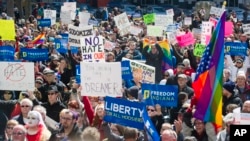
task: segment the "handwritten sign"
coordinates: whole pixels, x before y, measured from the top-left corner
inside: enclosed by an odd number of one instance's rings
[[[61,11],[60,14],[60,19],[62,23],[67,24],[71,24],[72,23],[71,18],[68,17],[71,17],[71,12],[67,11]]]
[[[86,36],[93,35],[93,27],[91,26],[77,27],[73,25],[69,25],[69,39],[68,39],[70,46],[81,47],[81,45],[80,38]]]
[[[81,79],[81,85],[83,88],[81,94],[85,96],[102,96],[121,97],[122,95],[122,91],[121,93],[122,85],[121,64],[120,62],[111,62],[107,63],[99,62],[82,62],[80,63]]]
[[[133,26],[133,25],[129,27],[129,30],[130,34],[136,35],[136,36],[141,33],[143,29],[137,26]]]
[[[34,90],[35,86],[34,78],[34,69],[30,69],[33,68],[34,68],[34,63],[28,62],[0,62],[0,90],[15,90],[19,91],[28,90]]]
[[[167,10],[166,9],[166,14],[169,15],[171,15],[173,18],[174,14],[174,10],[172,8]]]
[[[148,25],[147,28],[147,35],[149,36],[158,37],[162,37],[164,34],[164,27],[162,26],[156,26]]]
[[[57,24],[56,23],[56,10],[44,10],[44,19],[50,19],[51,21],[51,25]]]
[[[213,15],[214,13],[215,16],[220,17],[225,10],[226,9],[219,8],[212,6],[211,5],[210,14]]]
[[[155,14],[153,13],[151,14],[147,14],[143,16],[143,20],[145,24],[149,24],[154,22],[155,20]]]
[[[244,24],[242,25],[243,31],[245,34],[250,34],[250,24]]]
[[[173,16],[171,15],[155,15],[155,25],[158,26],[162,26],[166,27],[168,25],[173,24]]]
[[[205,52],[206,46],[202,44],[196,44],[193,51],[194,55],[194,56],[201,57],[202,57],[204,50]]]
[[[92,62],[105,62],[105,57],[104,46],[103,37],[101,36],[87,36],[82,38],[81,39],[81,45],[82,57],[83,61]]]
[[[14,20],[0,20],[0,32],[1,40],[15,40],[15,34],[16,36],[15,31]]]
[[[84,25],[88,25],[88,22],[90,18],[90,13],[84,12],[79,12],[79,18],[80,24]]]
[[[195,41],[193,37],[193,34],[191,32],[187,32],[189,33],[183,35],[177,36],[176,37],[178,43],[180,47],[184,47],[187,46],[192,45]]]
[[[211,22],[208,21],[208,22],[203,21],[201,27],[201,34],[204,35],[211,35],[212,31],[212,26]]]
[[[114,20],[118,28],[121,35],[125,35],[129,33],[129,26],[131,25],[129,21],[126,13],[125,12],[121,14],[114,17]]]

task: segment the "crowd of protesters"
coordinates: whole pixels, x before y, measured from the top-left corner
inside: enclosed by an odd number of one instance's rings
[[[46,33],[46,42],[33,48],[48,48],[50,59],[43,62],[35,62],[35,91],[17,91],[1,90],[1,94],[0,107],[1,111],[0,118],[1,140],[8,141],[82,141],[139,141],[148,140],[146,132],[137,129],[103,121],[105,113],[103,97],[80,96],[81,86],[75,82],[76,65],[79,65],[82,59],[81,53],[73,54],[69,45],[67,54],[61,54],[57,52],[53,43],[55,38],[61,38],[60,33],[67,33],[67,25],[60,22],[48,28],[42,28],[37,26],[37,21],[36,17],[43,17],[43,7],[36,6],[28,19],[23,19],[15,20],[16,41],[1,41],[1,46],[10,45],[19,50],[28,46],[28,42],[31,41],[42,32]],[[234,109],[240,107],[242,113],[250,113],[250,91],[249,80],[250,73],[248,56],[235,56],[225,55],[225,59],[223,75],[223,105],[222,114],[224,123],[220,131],[216,131],[212,124],[201,120],[193,118],[192,113],[186,111],[190,106],[190,101],[195,94],[192,85],[191,74],[196,72],[200,59],[193,54],[194,45],[182,48],[175,44],[171,44],[171,49],[175,60],[173,68],[162,72],[161,67],[163,52],[158,44],[152,44],[150,53],[147,47],[143,48],[143,39],[148,38],[146,34],[146,26],[142,20],[134,20],[131,15],[128,19],[136,25],[141,27],[143,30],[138,36],[132,35],[127,35],[121,36],[117,27],[114,21],[114,17],[122,13],[119,8],[114,8],[107,16],[98,16],[102,18],[100,26],[95,29],[98,35],[102,35],[105,39],[115,43],[115,47],[111,50],[105,50],[106,58],[106,62],[114,62],[121,61],[123,57],[135,60],[145,60],[146,64],[155,67],[156,71],[155,80],[156,84],[167,85],[178,85],[178,106],[174,108],[167,107],[162,107],[159,105],[151,106],[147,106],[147,111],[162,141],[229,141],[229,125],[233,124],[234,118],[232,113]],[[234,33],[223,40],[228,41],[233,41],[246,42],[249,49],[249,39],[242,29],[242,21],[234,20],[238,16],[233,12],[227,16],[227,20],[234,22]],[[135,79],[129,85],[124,84],[123,91],[124,99],[141,102],[141,82]],[[202,20],[205,20],[203,16],[205,11],[203,9],[193,14],[192,26],[182,26],[177,30],[190,31],[194,28],[201,28]],[[175,18],[175,23],[180,23],[184,21],[185,12]],[[1,13],[1,19],[8,19],[7,13]],[[78,16],[71,24],[79,26]],[[15,60],[21,60],[18,50],[15,54]],[[158,37],[150,39],[157,41],[164,40]],[[196,43],[201,41],[197,38]]]

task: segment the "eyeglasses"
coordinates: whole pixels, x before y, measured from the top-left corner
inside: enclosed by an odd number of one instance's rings
[[[31,106],[27,105],[21,105],[22,108],[26,107],[27,108]]]
[[[154,111],[156,110],[152,109],[147,109],[147,111],[155,112]]]
[[[12,135],[18,135],[19,136],[25,134],[22,132],[13,132]]]
[[[13,129],[13,127],[7,126],[7,129]]]
[[[54,95],[56,93],[48,93],[48,95]]]
[[[73,120],[71,119],[73,118],[62,117],[59,118],[67,121]]]

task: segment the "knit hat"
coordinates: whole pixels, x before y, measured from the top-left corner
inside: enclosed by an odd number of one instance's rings
[[[227,90],[229,92],[233,94],[234,94],[234,92],[235,84],[232,82],[226,82],[223,84],[223,88]]]

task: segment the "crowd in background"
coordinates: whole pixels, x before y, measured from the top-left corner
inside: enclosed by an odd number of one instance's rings
[[[44,43],[36,46],[33,48],[47,48],[49,51],[50,60],[39,62],[35,62],[35,85],[36,89],[33,91],[17,91],[1,90],[1,94],[0,107],[1,111],[0,118],[1,119],[0,128],[1,140],[8,141],[50,141],[63,140],[76,141],[80,140],[93,141],[139,141],[148,140],[147,134],[143,131],[137,129],[103,121],[103,118],[105,114],[103,97],[80,96],[81,87],[75,81],[76,67],[82,60],[81,52],[73,54],[69,45],[67,53],[63,54],[57,52],[53,42],[57,38],[62,38],[60,34],[68,32],[68,25],[64,24],[60,22],[47,28],[42,28],[37,25],[37,17],[43,17],[43,12],[44,8],[37,5],[28,19],[23,19],[16,14],[15,21],[16,41],[1,41],[0,46],[11,45],[16,49],[15,60],[21,60],[19,50],[28,46],[28,42],[32,40],[41,33],[46,33],[46,39]],[[250,73],[248,56],[235,56],[225,55],[225,60],[223,74],[223,104],[222,115],[224,124],[220,131],[215,131],[213,125],[192,117],[192,112],[187,112],[194,95],[192,84],[191,74],[195,72],[200,62],[200,58],[193,55],[194,44],[184,48],[180,48],[177,44],[171,44],[171,49],[174,62],[173,68],[163,71],[161,67],[162,58],[163,54],[161,48],[157,43],[150,45],[151,50],[147,51],[150,46],[143,48],[143,39],[149,38],[155,41],[160,41],[168,37],[148,37],[146,33],[146,26],[143,20],[133,20],[133,16],[129,16],[129,20],[144,30],[137,36],[129,34],[121,36],[117,27],[114,21],[114,17],[122,13],[118,8],[113,8],[106,18],[105,13],[98,17],[102,19],[99,26],[94,29],[97,35],[101,35],[107,40],[115,43],[115,47],[111,50],[105,50],[106,62],[116,62],[121,61],[123,57],[134,60],[143,60],[148,65],[155,67],[156,71],[155,80],[156,84],[167,85],[178,85],[178,106],[173,108],[158,105],[152,106],[147,106],[147,112],[160,136],[162,141],[229,141],[229,125],[232,124],[234,119],[232,113],[235,108],[241,107],[241,113],[250,113],[250,92],[249,79]],[[246,42],[249,49],[249,38],[247,34],[244,34],[242,27],[242,21],[238,21],[234,11],[227,16],[227,20],[233,22],[234,26],[234,33],[223,40],[228,41],[233,41]],[[135,79],[128,83],[123,82],[123,98],[132,101],[141,101],[141,82]],[[202,21],[207,20],[203,17],[206,11],[202,8],[193,14],[192,25],[179,27],[178,31],[190,31],[194,28],[201,28]],[[179,23],[183,22],[186,13],[182,13],[175,17],[174,22]],[[76,27],[80,24],[77,16],[72,22]],[[7,19],[10,17],[5,13],[1,13],[1,19]],[[199,43],[201,39],[197,39],[195,43]],[[114,79],[111,74],[110,79]]]

